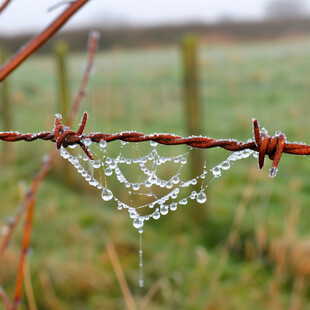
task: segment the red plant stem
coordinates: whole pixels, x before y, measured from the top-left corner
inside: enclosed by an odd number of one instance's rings
[[[23,240],[18,271],[15,288],[14,298],[12,308],[14,310],[17,308],[21,300],[24,272],[24,267],[27,251],[29,247],[33,213],[35,205],[35,196],[41,183],[49,171],[56,157],[57,151],[54,149],[51,153],[49,158],[42,167],[37,177],[33,179],[32,184],[14,219],[10,225],[8,231],[0,245],[0,261],[4,252],[7,247],[14,230],[25,212],[27,212],[23,236]],[[87,64],[79,90],[73,104],[71,113],[67,123],[68,125],[72,123],[80,105],[83,95],[85,91],[93,63],[99,36],[97,32],[91,32],[89,38],[89,55]],[[85,127],[86,120],[80,125]]]
[[[2,81],[14,70],[26,59],[31,55],[38,49],[47,41],[66,23],[68,19],[78,11],[82,6],[86,4],[89,0],[78,0],[71,2],[70,6],[59,16],[44,30],[40,34],[36,36],[31,40],[24,46],[3,65],[0,69],[0,82]]]
[[[4,309],[6,310],[10,310],[11,308],[10,302],[7,295],[1,286],[0,287],[0,297],[2,300],[4,305]]]
[[[0,7],[0,15],[2,13],[11,1],[12,0],[6,0]]]
[[[27,256],[29,249],[30,240],[32,227],[33,214],[35,206],[35,198],[33,194],[32,193],[29,202],[27,216],[26,216],[23,235],[22,245],[22,249],[20,258],[18,271],[15,288],[14,297],[12,305],[11,310],[16,310],[18,306],[21,302],[22,291],[23,285],[24,271],[24,267]]]

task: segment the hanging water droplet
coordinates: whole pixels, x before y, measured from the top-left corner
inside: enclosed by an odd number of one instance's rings
[[[107,146],[107,142],[105,140],[101,140],[99,143],[99,147],[101,148],[105,148]]]
[[[158,143],[154,141],[150,141],[150,145],[153,147],[156,147]]]
[[[161,206],[160,204],[160,212],[163,216],[164,215],[168,214],[169,209],[167,205],[162,204]]]
[[[198,193],[194,190],[193,192],[192,190],[190,197],[191,199],[195,199],[197,194]]]
[[[170,210],[175,211],[177,210],[177,203],[174,202],[170,204]]]
[[[185,198],[181,200],[180,199],[179,204],[186,205],[188,201],[187,200],[186,198]]]
[[[197,196],[196,199],[198,203],[202,203],[206,202],[207,198],[206,194],[202,191],[200,191]]]
[[[77,144],[75,144],[67,146],[71,149],[73,149],[77,147]]]
[[[167,189],[171,189],[173,186],[173,184],[171,180],[166,183],[166,187]]]
[[[184,157],[182,157],[180,161],[182,165],[186,164],[187,163],[187,159]]]
[[[131,159],[126,159],[125,163],[126,161],[126,165],[127,163],[128,165],[132,163]]]
[[[113,194],[109,189],[105,188],[103,188],[101,195],[102,199],[105,201],[109,201],[113,198]]]
[[[174,176],[171,180],[173,184],[175,184],[179,183],[180,180],[178,175]]]
[[[221,169],[225,170],[229,170],[230,168],[230,162],[228,161],[223,161],[225,162],[221,163],[220,167],[221,165]]]
[[[157,180],[157,178],[155,174],[152,174],[150,178],[149,177],[149,182],[150,180],[151,184],[155,184]]]
[[[138,218],[135,218],[133,222],[133,226],[138,229],[142,227],[144,223],[142,219],[140,217],[136,217]]]
[[[147,187],[151,187],[152,185],[152,184],[149,179],[145,181],[144,185]]]
[[[89,184],[92,186],[97,186],[99,182],[93,177],[91,177],[89,181]]]
[[[124,146],[129,143],[125,141],[121,141],[121,145]]]
[[[105,175],[107,176],[111,176],[113,172],[113,170],[109,168],[106,168],[105,171]]]
[[[88,147],[92,144],[92,140],[88,138],[84,138],[86,139],[83,139],[83,144],[87,147]]]
[[[160,214],[157,208],[156,210],[153,214],[152,216],[154,220],[155,219],[156,220],[160,218]]]
[[[96,168],[96,169],[100,167],[101,163],[101,161],[100,160],[96,160],[92,162],[93,167]]]
[[[176,157],[173,159],[174,163],[179,163],[180,160],[179,157]]]
[[[132,184],[132,186],[133,190],[137,191],[138,189],[139,191],[140,185],[139,183],[136,183]]]
[[[211,170],[214,176],[217,177],[221,175],[221,170],[219,166],[217,166],[211,169]]]

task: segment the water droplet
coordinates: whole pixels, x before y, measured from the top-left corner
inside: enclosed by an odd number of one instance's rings
[[[77,147],[77,144],[75,144],[67,146],[71,149],[73,149]]]
[[[109,189],[105,188],[103,188],[101,195],[102,199],[105,201],[109,201],[113,198],[113,194]]]
[[[161,206],[160,204],[160,212],[163,216],[164,215],[168,214],[169,209],[167,205],[162,204]]]
[[[100,160],[96,160],[92,162],[93,167],[96,168],[96,169],[100,167],[101,163],[101,161]]]
[[[133,226],[138,229],[142,227],[144,223],[142,219],[140,217],[136,217],[138,218],[135,218],[133,222]]]
[[[107,176],[111,176],[113,172],[113,170],[109,168],[106,168],[105,171],[105,175]]]
[[[139,183],[136,183],[132,184],[132,186],[133,190],[137,191],[138,189],[139,191],[140,185]]]
[[[221,165],[221,169],[225,170],[229,170],[230,168],[230,162],[228,161],[224,161]]]
[[[157,208],[156,210],[153,214],[152,216],[154,220],[155,219],[156,220],[160,218],[160,214]]]
[[[153,173],[149,179],[149,181],[153,184],[155,184],[157,180],[156,174],[155,176]]]
[[[156,147],[158,143],[154,141],[150,141],[150,145],[153,147]]]
[[[179,183],[180,180],[178,175],[174,176],[171,180],[173,184],[175,184]]]
[[[176,157],[173,159],[174,163],[179,163],[180,160],[179,157]]]
[[[219,166],[217,166],[211,169],[211,170],[214,176],[217,177],[221,175],[221,170]]]
[[[190,197],[191,199],[195,199],[197,194],[198,193],[194,190],[193,192],[192,190]]]
[[[105,140],[101,140],[99,143],[99,147],[101,148],[105,148],[107,146],[107,142]]]
[[[177,210],[177,203],[174,202],[170,204],[170,210],[175,211]]]
[[[83,144],[87,147],[88,147],[92,144],[92,140],[88,138],[84,138],[86,139],[83,139]]]
[[[93,177],[91,177],[89,181],[89,184],[92,186],[97,186],[99,182]]]
[[[187,159],[184,157],[182,157],[180,161],[182,165],[186,164],[187,163]]]
[[[187,199],[185,198],[181,200],[180,199],[179,204],[186,205],[187,203]]]
[[[206,194],[202,191],[200,192],[199,192],[196,198],[196,199],[198,203],[202,203],[206,202],[207,198]]]

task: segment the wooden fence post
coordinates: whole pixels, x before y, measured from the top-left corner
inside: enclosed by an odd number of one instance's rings
[[[188,135],[198,135],[202,133],[201,118],[201,109],[199,99],[199,78],[197,54],[197,37],[194,35],[187,35],[183,38],[182,45],[183,77],[183,98],[185,109]],[[191,168],[190,173],[192,178],[193,178],[201,174],[204,161],[201,150],[192,150],[190,156],[190,166]],[[198,206],[194,209],[193,217],[197,223],[203,223],[206,218],[206,210]]]
[[[56,62],[56,73],[58,94],[56,112],[61,114],[62,116],[63,123],[66,123],[68,115],[70,104],[70,99],[68,85],[67,54],[68,56],[68,46],[66,42],[61,40],[59,40],[54,43],[53,49]],[[68,184],[73,185],[75,178],[75,173],[73,167],[69,165],[61,160],[57,164],[57,169],[62,176],[62,177]]]
[[[63,122],[66,122],[68,114],[69,106],[69,100],[68,79],[67,68],[66,63],[68,51],[68,44],[64,41],[57,41],[54,46],[54,52],[57,64],[57,73],[58,95],[58,100],[57,112],[62,114],[63,118]]]

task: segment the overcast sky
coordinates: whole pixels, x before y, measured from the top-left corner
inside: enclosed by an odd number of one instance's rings
[[[77,13],[67,24],[66,29],[79,26],[102,24],[113,22],[123,22],[127,24],[141,24],[148,25],[166,22],[172,23],[188,21],[194,21],[211,22],[223,17],[229,17],[237,19],[256,19],[261,18],[264,14],[264,9],[269,0],[91,0],[88,4]],[[50,12],[46,10],[62,0],[13,0],[7,8],[0,16],[0,34],[7,34],[18,33],[28,31],[38,31],[50,23],[65,7],[65,4]],[[1,4],[5,0],[0,0]]]

